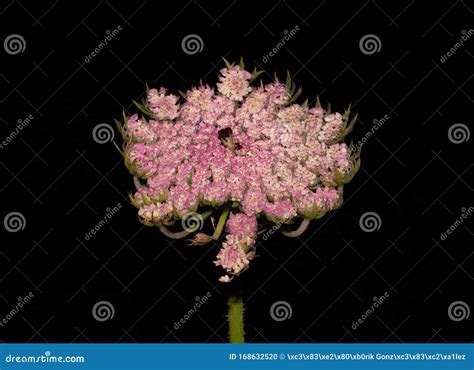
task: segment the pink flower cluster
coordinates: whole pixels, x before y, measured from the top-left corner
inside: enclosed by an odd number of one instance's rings
[[[201,85],[186,92],[184,102],[163,88],[148,90],[146,103],[142,110],[148,114],[148,118],[133,115],[127,118],[123,133],[127,143],[125,158],[127,166],[136,177],[137,192],[133,195],[133,202],[139,209],[138,215],[146,225],[168,226],[190,213],[210,209],[230,207],[230,216],[226,223],[228,234],[214,263],[228,272],[220,281],[227,281],[244,271],[255,254],[258,216],[271,222],[288,223],[298,216],[307,219],[315,219],[338,207],[342,201],[342,185],[353,177],[355,161],[343,140],[347,132],[348,114],[330,113],[321,108],[293,103],[292,86],[278,81],[256,87],[250,85],[255,75],[236,65],[228,65],[220,73],[217,89],[207,85]]]

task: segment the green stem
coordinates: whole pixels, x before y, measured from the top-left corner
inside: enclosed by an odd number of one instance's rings
[[[230,209],[231,208],[227,207],[225,208],[224,208],[219,218],[218,223],[216,227],[214,232],[213,237],[214,240],[218,240],[220,236],[225,225],[226,220],[229,213]]]
[[[201,216],[202,216],[204,220],[210,216],[212,214],[213,210],[208,210],[206,211],[202,213],[201,212]]]
[[[229,292],[228,301],[228,310],[229,332],[229,343],[244,343],[244,332],[243,309],[243,302],[242,293],[240,289],[235,289]],[[235,280],[232,285],[236,284]]]

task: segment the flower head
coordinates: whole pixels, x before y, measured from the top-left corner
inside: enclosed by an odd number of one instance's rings
[[[171,120],[177,117],[179,108],[177,104],[178,100],[178,97],[174,95],[166,95],[166,88],[160,88],[160,90],[154,89],[149,89],[147,96],[147,101],[149,106],[151,110],[159,120],[163,120],[167,119]]]
[[[249,216],[243,213],[232,213],[227,221],[227,229],[230,234],[238,236],[242,238],[246,238],[249,237],[254,238],[257,232],[258,225],[257,222],[257,218],[254,214]]]
[[[251,91],[251,86],[250,88],[249,81],[252,76],[249,72],[243,70],[238,66],[231,66],[231,67],[222,69],[220,72],[221,74],[219,79],[220,83],[217,84],[218,90],[221,94],[233,100],[242,101],[245,96]]]
[[[293,103],[292,87],[276,81],[256,88],[249,86],[253,74],[235,65],[229,65],[220,71],[217,88],[202,84],[184,93],[185,101],[179,102],[177,95],[169,94],[165,88],[147,90],[146,111],[152,112],[148,119],[133,115],[127,118],[124,133],[127,143],[124,153],[126,164],[131,173],[142,180],[136,182],[138,188],[132,199],[142,222],[147,225],[170,225],[183,218],[190,212],[211,211],[218,208],[231,209],[226,225],[228,235],[214,262],[228,272],[221,280],[230,280],[247,268],[255,253],[254,248],[260,216],[273,223],[290,223],[295,218],[316,219],[339,206],[342,201],[342,185],[349,181],[357,169],[357,161],[344,142],[348,114],[330,113],[319,107],[310,108],[305,104]],[[192,244],[201,244],[217,238],[201,233]]]
[[[233,275],[237,275],[247,269],[250,261],[254,256],[252,252],[248,253],[244,251],[243,247],[245,247],[247,241],[240,238],[234,235],[227,235],[226,240],[223,244],[219,252],[216,257],[215,265],[220,266],[226,270],[229,274]]]

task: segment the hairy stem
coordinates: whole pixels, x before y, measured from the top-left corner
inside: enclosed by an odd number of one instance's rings
[[[235,286],[236,282],[234,281],[231,287],[232,290],[229,292],[228,301],[228,310],[229,332],[229,343],[245,343],[244,334],[243,303],[242,292],[240,288]]]
[[[226,222],[230,209],[231,208],[227,207],[225,208],[224,208],[219,218],[218,223],[216,227],[214,232],[213,237],[214,240],[218,240],[222,232]]]
[[[303,220],[300,225],[299,228],[293,231],[288,231],[282,230],[281,233],[286,236],[289,237],[297,237],[301,235],[305,232],[308,227],[310,223],[310,220],[308,219],[303,219]]]

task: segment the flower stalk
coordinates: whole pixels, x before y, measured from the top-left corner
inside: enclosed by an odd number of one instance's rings
[[[227,218],[229,214],[230,209],[231,208],[227,207],[225,208],[224,208],[219,218],[218,223],[213,234],[213,237],[211,237],[215,240],[218,240],[222,232],[226,222]]]
[[[289,231],[283,230],[281,232],[282,234],[288,237],[297,237],[301,235],[305,232],[308,227],[310,223],[310,220],[308,219],[303,219],[303,220],[300,225],[299,228],[293,231]]]
[[[244,334],[244,316],[242,289],[234,284],[238,283],[234,281],[230,288],[231,289],[228,296],[228,312],[229,334],[229,343],[245,343]]]

